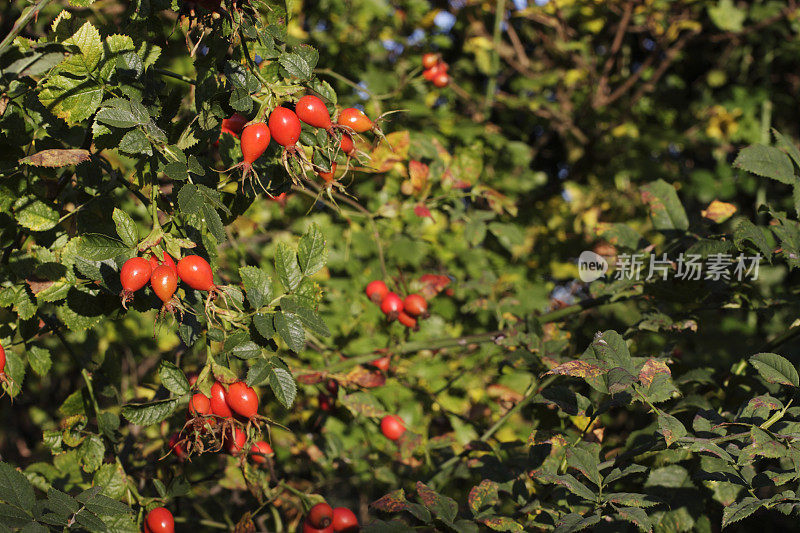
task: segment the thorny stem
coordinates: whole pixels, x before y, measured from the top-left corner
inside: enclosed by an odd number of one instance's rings
[[[6,49],[27,24],[29,20],[48,5],[53,0],[40,0],[23,12],[14,24],[10,32],[0,43],[0,57],[6,50]]]

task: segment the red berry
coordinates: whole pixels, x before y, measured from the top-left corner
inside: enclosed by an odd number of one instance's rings
[[[397,316],[398,321],[402,324],[409,328],[416,330],[417,326],[417,320],[409,315],[405,311],[400,311]]]
[[[326,527],[322,528],[317,528],[312,526],[307,520],[303,520],[303,526],[302,533],[334,533],[334,530],[332,524]]]
[[[429,69],[436,65],[439,61],[439,55],[435,53],[425,53],[422,57],[422,65],[424,69]]]
[[[409,294],[404,300],[403,304],[405,312],[413,317],[422,316],[426,316],[428,307],[427,301],[419,294]]]
[[[333,509],[333,519],[332,523],[335,533],[356,533],[358,530],[358,520],[355,514],[350,509],[343,507],[338,507]]]
[[[399,416],[393,415],[388,415],[382,418],[380,425],[383,435],[387,438],[394,441],[400,438],[405,431],[404,421]]]
[[[328,183],[333,182],[337,166],[337,163],[332,163],[330,171],[328,172],[317,171],[318,175],[323,178],[324,181]]]
[[[362,111],[356,108],[346,108],[340,112],[338,119],[338,124],[346,126],[350,128],[357,133],[362,133],[373,129],[375,125]]]
[[[254,389],[246,385],[244,382],[238,381],[229,385],[226,398],[228,404],[231,409],[238,414],[246,418],[251,418],[257,414],[259,399]]]
[[[212,385],[211,390],[210,405],[212,414],[225,418],[228,418],[234,416],[226,400],[227,393],[224,388],[219,382],[216,382]]]
[[[177,288],[177,275],[168,265],[161,265],[152,272],[150,280],[153,290],[160,300],[166,303],[172,298]]]
[[[196,372],[192,372],[186,375],[189,383],[191,387],[194,387],[195,383],[196,383],[199,376]]]
[[[379,305],[382,301],[388,294],[389,290],[385,283],[381,280],[374,280],[367,285],[365,291],[366,294],[370,300]]]
[[[267,456],[273,455],[273,450],[269,443],[263,441],[258,441],[252,445],[251,450],[252,458],[251,456],[252,461],[258,464],[262,464],[266,462]]]
[[[329,112],[323,101],[318,97],[311,95],[305,95],[297,102],[296,109],[296,114],[299,119],[312,126],[329,130],[332,128],[332,124]]]
[[[432,80],[433,85],[438,88],[442,88],[446,87],[449,83],[450,78],[446,72],[439,72]]]
[[[177,273],[181,280],[194,289],[204,291],[209,291],[214,288],[213,277],[213,273],[210,264],[202,257],[195,255],[187,255],[178,262],[177,269]]]
[[[172,436],[169,441],[169,445],[172,451],[178,458],[182,460],[186,457],[187,453],[186,449],[185,444],[179,442],[179,433],[175,432]]]
[[[165,251],[163,255],[164,260],[162,264],[164,264],[170,267],[176,274],[177,276],[177,268],[175,263],[172,257]]]
[[[289,109],[284,107],[278,107],[270,114],[269,121],[269,128],[273,138],[279,144],[285,147],[293,147],[299,139],[301,128],[300,121],[295,113]]]
[[[5,375],[4,368],[5,370],[6,361],[6,357],[4,348],[0,345],[0,378],[3,378]]]
[[[247,440],[247,436],[245,432],[238,428],[233,428],[227,435],[226,449],[233,455],[238,455],[242,450]]]
[[[394,320],[403,309],[403,301],[395,292],[388,292],[381,301],[380,308],[390,321]]]
[[[145,525],[153,533],[174,533],[174,517],[170,511],[163,507],[158,507],[151,510],[147,515],[145,521]]]
[[[349,134],[343,133],[340,142],[340,148],[345,154],[350,155],[355,151],[355,147],[354,142],[352,138]]]
[[[249,166],[261,156],[268,147],[270,140],[270,128],[262,122],[251,124],[244,128],[241,135],[241,149],[245,166]]]
[[[335,397],[337,394],[339,389],[339,385],[337,381],[333,379],[329,379],[326,383],[326,388],[329,393],[333,396]]]
[[[160,263],[157,258],[153,255],[152,254],[149,258],[149,263],[151,266],[152,270],[155,270],[160,264]]]
[[[208,415],[211,413],[211,405],[210,398],[201,393],[197,393],[192,396],[188,408],[190,414],[195,417],[199,416]]]
[[[222,127],[223,131],[228,130],[232,134],[238,137],[239,133],[240,135],[248,121],[248,119],[242,115],[238,113],[234,113],[230,118],[223,119],[222,123]]]
[[[325,393],[320,393],[318,396],[318,401],[320,410],[324,412],[330,412],[333,408],[333,399]]]
[[[315,505],[309,510],[306,520],[312,527],[319,528],[325,528],[332,524],[331,523],[333,518],[333,508],[328,504],[323,502]]]
[[[391,358],[389,356],[385,356],[372,361],[371,364],[375,367],[384,372],[388,372],[390,366],[390,362]]]
[[[151,263],[140,257],[133,257],[125,262],[120,272],[120,281],[124,291],[134,292],[145,286],[150,279],[152,271]]]

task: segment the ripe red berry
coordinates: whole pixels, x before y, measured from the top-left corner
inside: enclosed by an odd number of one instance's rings
[[[296,144],[299,139],[301,128],[300,121],[295,113],[289,109],[284,107],[276,107],[270,115],[269,120],[269,129],[273,137],[277,143],[287,148],[292,147]]]
[[[312,526],[308,521],[309,520],[304,520],[303,523],[302,533],[334,533],[334,530],[332,524],[326,527],[322,528],[317,528]]]
[[[250,449],[252,455],[251,457],[252,461],[258,464],[262,464],[266,462],[267,456],[271,456],[273,454],[273,450],[269,443],[263,441],[258,441],[252,445],[251,450]]]
[[[247,125],[241,133],[241,149],[245,167],[249,167],[254,162],[262,155],[269,145],[271,132],[269,127],[263,122]]]
[[[140,257],[133,257],[125,262],[120,272],[120,281],[124,291],[131,293],[136,291],[144,287],[150,279],[152,271],[151,263]]]
[[[382,301],[388,294],[389,290],[384,281],[380,280],[374,280],[366,286],[365,292],[369,299],[374,303],[379,305]]]
[[[383,435],[387,438],[394,441],[400,438],[405,431],[405,426],[402,418],[396,415],[386,415],[381,421],[380,425]]]
[[[163,507],[158,507],[151,510],[147,515],[145,521],[145,526],[153,533],[174,533],[174,517],[170,511]]]
[[[187,255],[178,262],[177,269],[177,273],[181,280],[194,289],[204,291],[210,291],[215,287],[213,281],[213,273],[210,264],[202,257],[195,255]]]
[[[195,417],[200,416],[209,415],[211,412],[211,405],[210,398],[201,393],[197,393],[192,396],[188,408],[190,414]]]
[[[169,266],[176,274],[177,276],[177,267],[172,257],[165,251],[163,254],[164,259],[162,264]]]
[[[345,154],[350,155],[355,151],[355,147],[354,142],[352,138],[349,134],[343,132],[340,142],[340,148]]]
[[[404,309],[406,313],[414,317],[421,316],[426,316],[428,312],[428,305],[426,300],[419,294],[412,293],[406,296],[403,303]]]
[[[0,345],[0,379],[4,378],[5,374],[4,369],[5,369],[6,361],[6,357],[4,348]]]
[[[390,362],[391,358],[389,356],[385,356],[372,361],[371,364],[375,367],[384,372],[388,372],[390,366]]]
[[[331,166],[330,172],[317,171],[318,175],[323,178],[326,183],[330,183],[334,181],[334,177],[337,167],[337,163],[333,162]]]
[[[381,301],[380,308],[390,321],[394,320],[403,309],[403,301],[395,292],[388,292]]]
[[[246,418],[251,418],[257,414],[259,399],[254,389],[248,386],[244,382],[238,381],[229,385],[226,398],[229,407],[238,414]]]
[[[405,311],[400,311],[397,316],[398,321],[402,324],[409,328],[417,330],[417,320],[409,315]]]
[[[319,528],[325,528],[332,524],[333,516],[333,508],[328,504],[323,502],[315,505],[309,510],[306,520],[312,527]]]
[[[161,265],[152,272],[150,281],[154,292],[164,303],[168,302],[173,296],[177,288],[177,275],[168,265]]]
[[[338,124],[340,125],[347,126],[357,133],[362,133],[373,129],[375,125],[362,111],[356,108],[346,108],[341,111],[338,118]]]
[[[439,61],[439,55],[435,53],[425,53],[422,57],[422,64],[423,68],[428,69],[436,65]]]
[[[234,416],[226,400],[227,393],[224,388],[219,382],[216,382],[212,385],[211,390],[210,405],[212,414],[225,418],[228,418]]]
[[[247,436],[245,432],[238,428],[232,428],[232,430],[228,433],[226,441],[226,450],[233,455],[238,455],[242,450],[247,440]]]
[[[333,399],[325,393],[320,393],[318,396],[318,402],[320,410],[324,412],[330,412],[333,408]]]
[[[152,270],[155,270],[160,264],[160,263],[157,258],[153,255],[151,255],[148,260]]]
[[[443,88],[448,85],[450,80],[449,75],[445,72],[439,72],[432,80],[433,85],[439,88]]]
[[[172,436],[169,441],[169,445],[172,451],[179,459],[183,460],[187,456],[187,451],[184,443],[179,442],[179,433],[175,432]]]
[[[238,113],[234,113],[232,116],[222,121],[222,127],[223,131],[228,130],[232,134],[238,137],[242,132],[244,128],[248,121],[248,119],[242,115]]]
[[[297,117],[304,122],[312,126],[329,130],[332,128],[332,124],[329,112],[323,101],[319,98],[313,95],[305,95],[297,102],[296,109]]]
[[[357,533],[359,525],[357,517],[350,509],[343,507],[338,507],[333,509],[333,518],[332,523],[335,533]]]

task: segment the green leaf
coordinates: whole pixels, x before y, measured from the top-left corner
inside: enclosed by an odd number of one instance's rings
[[[248,338],[244,338],[229,348],[227,347],[228,343],[226,341],[226,350],[234,356],[240,359],[251,359],[257,357],[261,354],[261,348],[254,342]]]
[[[495,531],[515,533],[518,532],[520,533],[525,532],[523,526],[511,518],[503,516],[492,516],[494,517],[481,518],[480,522],[491,529]]]
[[[532,476],[545,482],[555,484],[562,486],[574,494],[588,501],[595,501],[597,498],[593,491],[570,474],[557,475],[549,474],[541,470],[537,470],[532,473]]]
[[[593,446],[591,451],[588,449],[575,447],[567,449],[567,465],[580,471],[586,478],[599,487],[602,485],[602,477],[599,471],[599,461],[598,457],[599,447]]]
[[[735,229],[733,235],[735,245],[740,249],[745,241],[749,241],[754,244],[761,254],[766,258],[770,258],[772,254],[770,245],[767,239],[767,233],[765,229],[754,225],[749,219],[742,219]]]
[[[248,370],[246,377],[246,384],[251,387],[259,385],[265,381],[269,377],[272,366],[268,361],[262,358],[257,360]]]
[[[275,261],[276,271],[279,279],[287,291],[295,290],[302,280],[302,276],[295,251],[289,247],[286,243],[278,243],[275,254]]]
[[[329,337],[331,334],[329,329],[322,319],[313,309],[302,304],[300,299],[291,295],[284,297],[281,301],[281,307],[283,311],[297,316],[300,320],[304,327],[316,335],[323,337]]]
[[[225,229],[220,216],[215,209],[207,204],[204,204],[202,208],[202,213],[206,226],[218,243],[223,243],[226,239]]]
[[[473,487],[468,496],[468,503],[471,511],[476,517],[485,507],[492,507],[500,503],[498,492],[498,483],[487,479],[483,479],[478,486]]]
[[[84,527],[89,531],[96,532],[103,532],[108,531],[108,529],[104,522],[94,514],[83,508],[79,513],[75,515],[75,521],[80,525]]]
[[[89,233],[85,234],[80,237],[76,247],[76,253],[85,259],[92,261],[102,261],[129,253],[131,249],[123,243],[106,235]]]
[[[746,17],[746,11],[738,8],[733,2],[733,0],[719,0],[717,6],[708,6],[708,13],[711,20],[720,30],[732,32],[740,32],[743,28],[743,23]]]
[[[272,339],[276,332],[274,327],[272,315],[256,314],[253,318],[253,323],[259,334],[267,340]]]
[[[137,128],[129,131],[123,136],[118,147],[121,152],[136,156],[143,154],[150,156],[153,154],[151,144],[145,133],[141,130]]]
[[[772,131],[779,148],[783,149],[791,158],[798,167],[800,167],[800,151],[792,139],[780,133],[780,132],[773,128]]]
[[[161,382],[164,387],[175,395],[181,395],[188,394],[190,390],[190,385],[185,375],[176,365],[168,361],[162,359],[160,363],[158,371]]]
[[[300,80],[305,80],[310,78],[312,74],[312,68],[303,57],[296,53],[285,53],[280,56],[278,60],[280,64],[286,71],[289,75],[297,78]]]
[[[191,183],[183,185],[177,195],[178,205],[181,212],[188,215],[199,213],[204,205],[204,198],[199,192],[197,186]]]
[[[751,496],[748,496],[739,501],[723,508],[722,525],[723,529],[729,525],[745,518],[751,515],[763,505],[761,501]]]
[[[43,202],[33,197],[27,196],[19,198],[14,204],[13,208],[16,219],[19,223],[23,227],[33,231],[46,231],[53,228],[57,225],[60,218],[58,212]]]
[[[63,492],[52,487],[49,487],[47,494],[47,508],[57,514],[65,516],[73,514],[79,510],[81,506],[73,497]]]
[[[641,188],[641,196],[644,203],[650,205],[650,213],[655,229],[660,230],[687,230],[689,225],[688,219],[685,211],[679,199],[674,187],[663,180],[661,179],[645,185]]]
[[[49,371],[52,365],[51,356],[49,350],[35,346],[28,351],[28,361],[33,371],[40,376],[45,376]]]
[[[636,525],[640,530],[648,532],[652,531],[653,528],[652,523],[646,512],[642,509],[635,507],[623,507],[617,509],[619,518],[632,523]]]
[[[45,83],[42,90],[39,94],[39,99],[43,105],[55,115],[65,120],[68,125],[76,125],[92,116],[102,101],[103,95],[103,87],[97,84],[93,79],[77,79],[57,74],[49,77]]]
[[[114,98],[103,102],[102,107],[96,114],[96,120],[101,123],[117,128],[131,128],[149,123],[151,119],[146,109],[141,103],[127,100],[122,98]]]
[[[683,424],[676,418],[664,412],[660,412],[658,416],[658,425],[660,430],[663,435],[668,446],[684,436],[686,436],[687,432]]]
[[[0,461],[0,500],[18,508],[29,514],[34,507],[35,501],[34,490],[27,478],[21,473],[6,463]]]
[[[604,495],[605,500],[613,503],[630,507],[650,507],[660,504],[660,501],[646,494],[628,493],[609,493]]]
[[[598,514],[594,514],[586,516],[576,512],[565,515],[561,518],[556,525],[556,528],[552,531],[555,533],[568,533],[580,531],[586,528],[594,525],[601,521],[601,516]]]
[[[754,144],[741,150],[733,164],[733,166],[763,177],[767,177],[786,184],[793,184],[796,179],[794,173],[794,168],[790,159],[784,152],[777,148],[758,144]]]
[[[615,367],[620,367],[630,372],[634,370],[630,352],[625,341],[616,331],[609,330],[604,332],[600,335],[596,335],[589,348],[584,352],[583,359],[596,359],[606,362]]]
[[[97,67],[103,55],[103,46],[99,31],[89,22],[85,22],[73,36],[63,42],[64,44],[77,46],[79,52],[72,54],[59,65],[59,70],[64,71],[79,77],[86,77],[93,73]]]
[[[86,509],[100,516],[118,516],[128,514],[130,513],[130,509],[124,504],[101,493],[100,493],[85,502]]]
[[[299,353],[303,351],[305,347],[305,335],[301,321],[297,315],[278,311],[274,316],[274,325],[276,330],[280,336],[288,346],[292,350]]]
[[[797,371],[789,361],[781,356],[773,353],[760,353],[752,356],[749,361],[766,381],[783,385],[796,387],[800,386],[800,379]]]
[[[117,234],[125,245],[132,248],[136,246],[138,242],[138,234],[135,222],[133,220],[127,213],[115,207],[112,215],[116,228]]]
[[[79,452],[83,466],[83,470],[89,473],[96,471],[101,466],[105,451],[105,446],[102,439],[97,435],[91,435],[85,439],[81,445]]]
[[[284,368],[276,367],[271,367],[269,373],[269,383],[277,399],[286,409],[290,409],[296,397],[297,387],[295,382],[290,372]]]
[[[319,271],[325,265],[327,257],[326,243],[323,235],[319,228],[316,224],[312,224],[308,230],[300,240],[298,247],[298,251],[299,265],[302,272],[305,276],[310,276]]]
[[[439,494],[423,483],[417,480],[416,487],[418,496],[427,509],[428,509],[436,516],[441,519],[451,522],[456,518],[458,510],[458,506],[455,500],[446,496]]]
[[[258,309],[271,301],[272,297],[272,283],[268,274],[259,268],[251,266],[244,266],[239,269],[239,273],[249,302],[254,309]]]
[[[169,417],[176,409],[178,402],[177,398],[142,404],[129,404],[122,407],[122,415],[130,422],[137,425],[148,426],[157,423]]]

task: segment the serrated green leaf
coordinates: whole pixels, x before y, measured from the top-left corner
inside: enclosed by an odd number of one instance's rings
[[[52,487],[49,487],[47,494],[47,508],[59,515],[66,516],[70,515],[78,511],[81,506],[73,497],[63,492]]]
[[[175,395],[181,395],[188,394],[190,387],[188,380],[182,371],[174,364],[168,361],[162,359],[159,366],[158,371],[161,382],[164,387]]]
[[[303,57],[296,53],[284,53],[279,58],[279,62],[289,75],[297,78],[300,80],[305,80],[310,78],[312,74],[312,68]]]
[[[666,413],[661,412],[658,416],[658,423],[659,429],[663,435],[668,446],[683,437],[686,436],[687,432],[683,424],[676,418]]]
[[[650,213],[654,227],[658,230],[687,230],[689,225],[685,210],[679,199],[674,187],[662,179],[644,185],[641,189],[641,195],[643,202],[649,205],[650,209]]]
[[[272,283],[269,275],[261,269],[251,266],[244,266],[239,269],[239,273],[242,281],[247,298],[253,308],[258,309],[271,301],[272,297]]]
[[[141,130],[137,128],[129,131],[123,136],[118,147],[119,150],[130,155],[139,155],[144,154],[150,156],[153,154],[151,144],[145,133]]]
[[[246,377],[246,384],[249,386],[257,386],[264,382],[270,375],[272,367],[266,359],[258,359],[248,370]]]
[[[34,507],[35,499],[33,487],[24,475],[6,463],[0,461],[0,500],[20,509],[29,514]]]
[[[786,184],[793,184],[796,180],[794,173],[794,168],[790,159],[784,152],[777,148],[759,144],[755,144],[742,149],[732,165],[757,175],[770,178]]]
[[[756,498],[748,496],[739,501],[727,506],[723,509],[722,524],[723,529],[729,525],[745,518],[749,516],[763,506],[762,502]]]
[[[33,371],[40,376],[45,376],[49,371],[52,365],[51,356],[49,350],[35,346],[32,346],[28,352],[28,361]]]
[[[66,44],[76,46],[79,51],[68,57],[59,65],[59,70],[81,77],[86,77],[93,73],[97,68],[103,54],[103,46],[99,31],[89,22],[85,22],[73,36],[63,42]]]
[[[796,387],[800,387],[800,378],[797,371],[789,361],[780,355],[772,353],[760,353],[752,356],[749,361],[766,381],[783,385]]]
[[[89,473],[96,471],[101,466],[105,450],[105,446],[102,439],[97,435],[91,435],[82,442],[79,452],[81,460],[83,464],[83,470]]]
[[[132,218],[125,212],[115,207],[112,215],[118,235],[124,244],[132,248],[136,246],[138,242],[138,233],[136,225]]]
[[[291,408],[296,396],[297,388],[296,384],[290,372],[285,369],[271,366],[268,377],[270,386],[279,402],[287,409]]]
[[[276,330],[280,336],[288,346],[292,350],[299,353],[303,351],[305,347],[305,335],[301,320],[295,314],[278,311],[274,316],[274,325]]]
[[[122,242],[102,234],[94,234],[90,233],[81,236],[76,247],[76,253],[85,259],[92,261],[102,261],[130,253],[131,249]]]
[[[176,409],[178,402],[177,398],[143,404],[129,404],[122,407],[122,415],[130,422],[137,425],[146,426],[154,424],[168,418]]]
[[[279,243],[276,248],[275,257],[275,262],[276,270],[279,280],[287,291],[291,291],[297,288],[302,279],[302,274],[298,265],[296,252],[285,243]]]
[[[322,269],[326,262],[327,256],[326,243],[323,235],[319,228],[316,224],[312,224],[300,240],[298,247],[298,257],[300,269],[305,276],[310,276]]]
[[[15,217],[19,224],[25,228],[34,231],[46,231],[55,227],[58,223],[60,217],[57,211],[34,197],[25,196],[18,199],[14,204],[13,208]]]
[[[60,118],[64,119],[68,125],[76,125],[92,116],[102,101],[104,88],[91,79],[78,79],[57,74],[49,77],[43,86],[42,90],[39,94],[39,100],[47,109]]]

